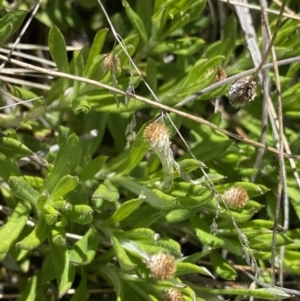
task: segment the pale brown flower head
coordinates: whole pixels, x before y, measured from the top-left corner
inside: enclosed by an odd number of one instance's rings
[[[113,55],[109,53],[109,54],[106,55],[104,61],[102,63],[102,67],[104,71],[111,71],[120,72],[121,70],[121,66],[120,59],[115,55]]]
[[[248,194],[246,190],[240,187],[231,187],[223,193],[223,196],[224,200],[228,206],[234,209],[241,209],[245,207],[247,205],[249,198]]]
[[[247,76],[239,79],[232,83],[229,87],[228,97],[231,105],[236,108],[242,107],[244,106],[251,101],[253,101],[256,96],[256,83],[253,81],[250,82],[251,78],[251,76]]]
[[[168,254],[160,253],[156,253],[158,254],[153,255],[149,261],[148,263],[148,267],[150,270],[152,276],[156,278],[161,280],[169,278],[171,278],[175,275],[176,269],[176,262],[174,257]]]
[[[167,146],[169,146],[169,131],[167,127],[163,124],[159,123],[150,123],[145,129],[143,135],[144,139],[149,143],[151,148],[154,148],[164,146],[167,142]]]
[[[164,293],[162,301],[182,301],[184,300],[182,295],[179,290],[172,288],[167,289],[169,290],[164,291]]]

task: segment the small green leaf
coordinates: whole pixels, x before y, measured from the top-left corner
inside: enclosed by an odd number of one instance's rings
[[[229,280],[233,280],[237,277],[237,273],[233,267],[218,253],[216,251],[212,251],[211,253],[210,251],[210,256],[211,262],[217,275],[218,275],[224,279]]]
[[[122,269],[127,270],[131,270],[135,268],[136,266],[130,259],[126,253],[126,252],[122,247],[119,241],[116,237],[113,237],[112,240],[113,247],[115,251],[119,263]]]
[[[125,219],[140,206],[143,202],[143,200],[137,199],[133,199],[128,201],[127,201],[120,206],[114,213],[114,214],[107,219],[105,223],[108,225],[114,224],[119,222]]]
[[[86,265],[90,263],[93,259],[96,253],[99,241],[97,231],[96,231],[92,228],[90,228],[86,234],[71,247],[70,252],[70,256],[69,261],[74,265]]]
[[[148,43],[148,35],[145,26],[143,22],[137,13],[133,11],[128,3],[128,2],[123,0],[122,3],[125,8],[126,13],[128,18],[130,22],[134,28],[138,33],[143,43],[146,44]]]
[[[71,209],[66,209],[62,210],[63,215],[69,220],[71,221],[82,225],[91,223],[93,219],[93,211],[91,207],[87,205],[73,205]]]
[[[67,176],[62,177],[56,185],[52,193],[51,194],[51,198],[53,201],[58,200],[65,195],[76,188],[79,182],[78,177],[75,176],[73,177],[69,175],[65,175]]]
[[[38,279],[36,275],[35,275],[28,279],[24,289],[21,292],[21,296],[17,299],[18,301],[37,300],[38,296]]]
[[[30,251],[38,247],[44,242],[47,237],[48,233],[48,227],[42,215],[40,215],[38,222],[30,234],[16,244],[16,248],[17,247],[23,250],[27,250]]]
[[[6,137],[0,137],[0,153],[2,153],[7,156],[12,157],[17,157],[30,156],[33,154],[32,151],[19,141],[12,138]]]
[[[176,267],[176,276],[187,275],[185,274],[196,273],[201,274],[207,276],[214,278],[214,277],[211,273],[207,268],[198,266],[194,264],[186,262],[177,262]]]
[[[57,66],[58,70],[65,73],[69,73],[69,66],[68,59],[66,51],[66,45],[65,40],[62,34],[58,28],[54,25],[53,25],[50,30],[49,32],[48,41],[49,46],[51,55],[53,59]]]
[[[78,137],[74,134],[72,134],[62,143],[58,152],[55,162],[54,167],[50,175],[46,181],[44,187],[43,185],[43,190],[46,190],[51,193],[55,187],[57,182],[64,176],[72,172],[76,168],[79,163],[81,158],[82,148],[81,143]]]
[[[30,186],[22,177],[17,177],[13,176],[9,178],[9,185],[14,195],[19,198],[25,201],[30,203],[34,206],[37,206],[37,200],[40,194],[40,193]]]
[[[50,251],[55,272],[57,284],[58,285],[59,297],[60,298],[71,288],[75,275],[75,270],[74,266],[70,265],[69,262],[69,252],[66,246],[59,246],[55,245],[52,241],[52,237],[51,236],[49,240],[50,247]]]
[[[57,226],[52,226],[51,229],[51,239],[54,245],[59,246],[57,247],[62,247],[66,246],[66,236],[64,228],[56,227]]]
[[[9,22],[7,24],[0,29],[0,44],[3,44],[8,37],[10,36],[12,31],[13,31],[13,24]]]
[[[10,36],[17,31],[22,24],[27,14],[27,11],[16,10],[7,14],[1,19],[0,20],[0,43],[2,43]]]
[[[0,242],[1,240],[0,249],[0,260],[3,260],[11,247],[15,242],[18,238],[26,223],[30,212],[30,206],[27,204],[21,201],[19,201],[12,214],[8,219],[4,226],[1,227],[0,232]]]
[[[84,70],[83,76],[89,78],[89,76],[91,69],[94,64],[94,58],[98,55],[99,55],[101,51],[105,41],[108,31],[108,29],[106,28],[98,31],[95,36],[91,49],[89,53],[88,59]],[[100,68],[100,64],[96,67]]]
[[[98,199],[102,199],[106,200],[110,202],[114,202],[118,201],[119,197],[119,194],[118,189],[114,186],[110,180],[106,179],[103,183],[99,185],[99,186],[96,190],[93,195],[93,199],[95,200]]]

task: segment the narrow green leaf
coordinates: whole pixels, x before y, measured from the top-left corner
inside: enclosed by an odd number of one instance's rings
[[[81,239],[79,240],[71,247],[70,252],[70,256],[69,261],[74,265],[86,265],[90,263],[93,259],[96,253],[99,241],[97,231],[93,228],[91,227]]]
[[[113,286],[115,289],[117,297],[116,300],[119,301],[124,300],[123,296],[124,294],[124,285],[119,275],[115,269],[114,268],[114,267],[106,265],[100,265],[98,269],[99,270],[99,274],[105,279],[109,281]]]
[[[19,201],[12,214],[8,219],[4,226],[1,227],[0,232],[0,242],[1,240],[0,249],[0,260],[3,260],[5,257],[10,248],[14,245],[25,225],[28,218],[28,216],[30,212],[30,206],[26,203]]]
[[[69,262],[69,252],[66,246],[59,246],[55,245],[52,241],[52,237],[47,241],[49,241],[51,253],[52,260],[55,272],[57,284],[58,285],[59,297],[60,298],[71,288],[75,275],[75,270],[74,266],[70,265]]]
[[[145,26],[143,22],[139,16],[130,6],[127,1],[125,1],[123,0],[122,3],[125,8],[126,13],[128,18],[130,22],[134,28],[138,33],[144,45],[148,43],[148,35]]]
[[[58,200],[65,195],[76,188],[79,182],[79,181],[78,177],[75,176],[73,177],[69,175],[66,175],[59,180],[51,194],[51,198],[53,201]]]
[[[134,199],[127,201],[120,206],[114,213],[114,214],[107,219],[105,223],[108,225],[109,225],[120,222],[121,221],[125,219],[140,206],[143,202],[143,200],[137,199]]]
[[[204,267],[198,266],[194,264],[186,262],[177,262],[176,267],[176,276],[187,275],[185,274],[196,273],[201,274],[207,276],[214,278],[214,277],[208,269]]]
[[[217,274],[218,275],[224,279],[229,280],[233,280],[237,277],[237,273],[233,267],[218,253],[215,251],[211,251],[210,254],[211,263],[212,263],[214,269]]]
[[[75,292],[71,299],[71,301],[83,301],[88,300],[88,295],[89,295],[88,291],[87,282],[86,272],[83,270],[82,269],[81,281],[78,287],[77,287]]]
[[[113,247],[115,251],[118,261],[122,269],[127,270],[131,270],[135,268],[136,266],[130,259],[126,253],[126,252],[122,247],[119,241],[116,237],[113,237],[112,240]]]
[[[226,22],[224,28],[224,41],[225,47],[223,49],[223,54],[224,54],[226,58],[224,64],[226,66],[231,58],[231,56],[236,46],[235,44],[236,36],[236,31],[237,33],[236,26],[236,18],[234,14],[232,14],[232,15],[226,18]]]
[[[5,41],[11,34],[13,30],[13,24],[9,22],[7,24],[0,29],[0,44],[3,44]]]
[[[38,300],[36,299],[37,297],[38,283],[38,279],[36,275],[28,279],[24,289],[21,292],[21,297],[17,299],[18,300],[16,301]]]
[[[2,153],[7,156],[12,157],[17,157],[30,156],[33,154],[32,151],[19,141],[12,138],[6,137],[0,137],[0,153]]]
[[[42,215],[40,215],[39,218],[38,222],[30,234],[16,244],[16,248],[17,247],[23,250],[27,250],[30,251],[38,247],[44,242],[47,237],[48,233],[48,227]]]
[[[27,14],[27,11],[16,10],[8,13],[2,18],[0,20],[0,43],[2,43],[11,35],[17,31],[22,24]],[[10,23],[10,29],[6,28]]]
[[[74,134],[72,134],[62,143],[58,152],[55,162],[54,167],[50,175],[46,181],[43,187],[44,192],[46,190],[51,193],[55,187],[57,182],[64,176],[72,172],[76,168],[79,163],[81,159],[82,148],[81,143],[78,137]]]
[[[88,74],[90,74],[91,69],[94,64],[94,58],[98,55],[99,55],[101,51],[105,41],[108,31],[108,29],[106,28],[98,31],[95,36],[91,49],[89,53],[88,59],[84,70],[83,76],[85,77],[89,77]],[[100,68],[100,65],[98,65],[98,68]]]
[[[10,188],[15,196],[25,201],[30,203],[34,206],[37,206],[37,200],[40,194],[40,193],[30,186],[22,177],[17,177],[13,176],[9,178],[9,184]]]
[[[156,40],[161,32],[162,32],[163,28],[164,27],[168,17],[168,12],[169,6],[164,6],[162,7],[154,13],[151,19],[152,23],[151,32],[151,38],[154,40]]]
[[[62,72],[69,73],[69,66],[68,59],[66,51],[66,45],[65,40],[62,34],[58,28],[54,25],[53,25],[49,31],[48,42],[50,50],[50,53],[53,59],[57,66],[58,70]]]
[[[224,289],[204,288],[204,287],[197,285],[191,285],[192,288],[197,292],[202,295],[204,293],[210,293],[214,295],[231,295],[255,297],[255,298],[271,300],[284,299],[290,298],[291,296],[280,289],[274,288],[245,289],[229,288]]]
[[[105,163],[108,157],[104,156],[97,156],[97,157],[93,159],[90,163],[87,164],[79,174],[78,176],[79,176],[80,181],[85,181],[89,179],[92,179],[97,172],[101,171],[101,170]]]
[[[73,60],[75,71],[76,72],[74,72],[76,76],[82,76],[83,72],[83,68],[84,68],[83,64],[83,59],[81,51],[77,50],[75,50],[73,56]],[[77,97],[78,96],[81,84],[81,82],[76,80],[75,79],[73,86],[73,90],[70,96],[68,96],[68,99],[72,100],[72,107],[74,101]]]

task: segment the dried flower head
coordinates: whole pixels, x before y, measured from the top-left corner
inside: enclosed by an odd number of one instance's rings
[[[218,82],[224,80],[226,77],[227,79],[227,74],[225,70],[226,69],[224,69],[220,67],[217,70],[216,76],[215,78],[215,82]]]
[[[151,148],[154,149],[158,147],[164,146],[165,144],[169,145],[170,144],[169,139],[169,131],[167,127],[163,124],[159,123],[150,123],[145,129],[143,135],[144,139],[149,143]]]
[[[251,76],[247,76],[237,80],[230,85],[229,90],[229,101],[232,106],[236,108],[242,107],[248,103],[248,102],[253,101],[256,96],[256,83],[253,81],[250,82],[251,78]]]
[[[173,168],[175,163],[172,151],[170,147],[169,135],[169,131],[167,127],[160,123],[150,123],[145,129],[143,135],[144,139],[149,143],[150,147],[159,158],[164,172],[164,179],[161,185],[161,189],[169,189],[173,182],[173,178],[174,170]]]
[[[102,63],[102,67],[104,71],[114,71],[118,73],[121,71],[121,66],[120,59],[115,55],[109,53],[109,54],[106,55],[103,62]]]
[[[179,290],[173,288],[169,288],[169,289],[164,291],[163,298],[162,300],[165,301],[182,301],[184,300],[182,295]]]
[[[161,280],[173,277],[176,271],[176,262],[174,257],[168,254],[161,253],[157,253],[151,257],[148,263],[148,267],[150,270],[152,276],[156,278]]]
[[[223,196],[224,200],[228,206],[234,209],[241,209],[245,207],[247,205],[249,198],[247,191],[243,188],[239,187],[231,187],[223,193]]]

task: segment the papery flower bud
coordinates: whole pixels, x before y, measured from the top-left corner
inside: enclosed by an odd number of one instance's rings
[[[182,301],[184,300],[182,295],[179,290],[172,288],[167,289],[169,290],[164,291],[164,293],[162,301]]]
[[[237,108],[245,106],[248,102],[253,101],[256,96],[256,83],[253,81],[250,82],[251,78],[251,76],[247,76],[237,80],[230,85],[228,95],[229,100],[230,104],[234,107]]]
[[[119,73],[121,70],[121,66],[120,59],[115,55],[109,53],[109,54],[106,55],[104,60],[101,65],[104,71],[114,71],[117,73]]]
[[[241,209],[245,207],[247,205],[249,198],[247,191],[243,188],[239,187],[231,187],[223,193],[223,196],[224,200],[228,206],[234,209]]]
[[[172,151],[170,147],[169,132],[168,128],[164,125],[159,123],[152,123],[146,127],[143,134],[144,139],[149,143],[150,147],[159,158],[164,172],[164,179],[161,185],[161,189],[169,189],[173,183],[174,165],[174,159]]]
[[[176,262],[174,257],[168,254],[161,253],[157,253],[151,257],[148,263],[148,267],[150,270],[152,278],[153,277],[161,280],[169,278],[171,278],[175,275],[176,269]]]

